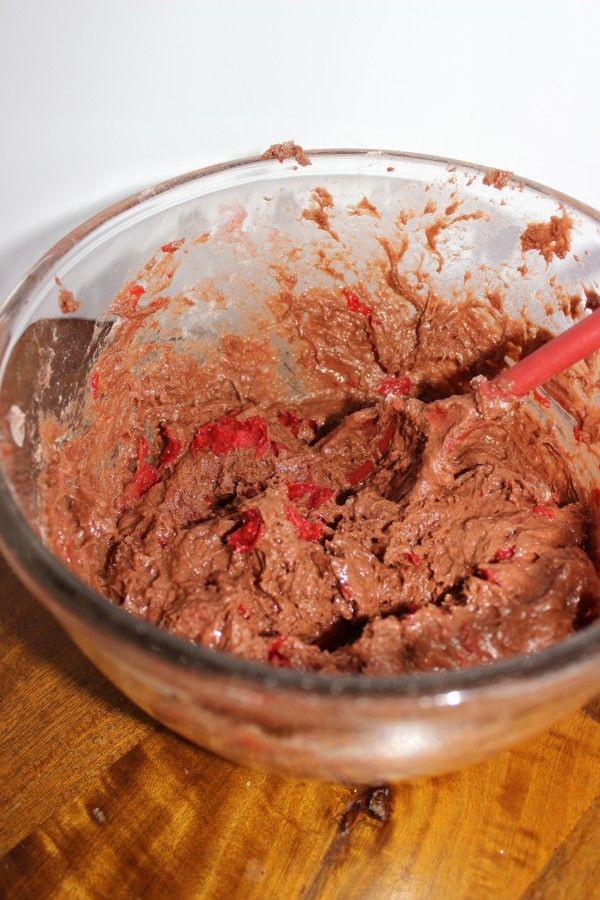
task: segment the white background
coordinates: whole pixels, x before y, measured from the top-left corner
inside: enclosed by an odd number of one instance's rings
[[[450,156],[516,171],[600,208],[600,4],[596,2],[496,2],[287,0],[0,0],[0,295],[4,295],[57,237],[95,210],[141,186],[210,163],[260,152],[273,142],[293,138],[306,147],[346,146],[400,149]]]

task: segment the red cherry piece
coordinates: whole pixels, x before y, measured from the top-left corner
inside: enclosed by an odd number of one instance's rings
[[[131,496],[136,499],[145,494],[159,479],[159,475],[157,471],[147,463],[144,462],[139,464],[137,469],[132,479],[127,486]]]
[[[288,483],[288,498],[291,500],[295,500],[301,498],[310,493],[318,487],[314,482],[307,481],[305,482]]]
[[[241,515],[242,519],[242,524],[228,535],[226,540],[231,549],[236,552],[243,553],[250,552],[254,547],[264,532],[264,522],[259,511],[254,508],[250,508],[243,511]]]
[[[279,667],[290,667],[290,661],[281,653],[281,649],[286,640],[286,636],[280,635],[270,644],[267,650],[267,654],[268,662]]]
[[[372,313],[372,309],[361,301],[357,294],[355,294],[350,288],[345,287],[342,292],[346,300],[346,304],[348,309],[353,312],[356,312],[368,318]]]
[[[404,559],[409,563],[414,566],[419,566],[422,561],[422,557],[419,555],[411,551],[407,551],[403,553]]]
[[[176,251],[181,248],[184,243],[184,239],[182,238],[180,239],[171,241],[166,243],[162,245],[160,249],[165,253],[172,253]]]
[[[144,461],[146,457],[149,449],[148,443],[144,436],[140,436],[138,440],[138,447],[136,456],[137,466],[136,470],[131,479],[125,487],[121,502],[121,507],[124,511],[130,506],[132,501],[138,499],[142,496],[159,480],[160,476],[157,470]]]
[[[312,509],[317,509],[322,505],[332,499],[334,492],[332,489],[317,486],[308,499],[308,507]]]
[[[297,439],[299,434],[299,430],[302,423],[302,419],[296,411],[292,410],[286,410],[288,411],[283,411],[278,414],[278,420],[283,426],[288,428]]]
[[[543,505],[535,505],[532,510],[533,514],[539,517],[544,517],[550,519],[554,519],[556,514],[555,510],[547,506]]]
[[[288,499],[295,500],[306,498],[306,505],[311,509],[316,509],[333,497],[334,491],[328,488],[322,487],[311,481],[297,482],[288,484]]]
[[[360,482],[365,480],[368,475],[374,470],[375,466],[371,460],[366,460],[346,475],[349,484],[353,486]]]
[[[515,546],[511,546],[498,549],[492,558],[491,562],[498,562],[507,560],[513,557],[515,550]]]
[[[392,423],[386,430],[378,442],[377,447],[380,454],[384,455],[389,448],[393,440],[396,429],[395,423]]]
[[[261,416],[254,416],[239,422],[233,415],[226,415],[215,422],[206,424],[199,427],[192,441],[191,448],[194,453],[208,447],[215,455],[219,456],[237,449],[255,448],[257,457],[261,457],[272,449],[268,434],[267,422]]]
[[[534,389],[532,393],[535,400],[542,406],[548,408],[551,404],[549,398],[536,389]]]
[[[493,584],[500,586],[500,583],[495,576],[492,570],[485,568],[477,568],[474,573],[476,576]]]
[[[129,286],[129,291],[130,303],[133,310],[136,310],[137,308],[140,297],[145,293],[145,289],[142,285],[138,284],[133,284]]]
[[[377,389],[377,392],[382,395],[395,395],[406,396],[410,395],[413,388],[412,380],[407,376],[400,376],[398,377],[392,377],[384,379]]]
[[[292,506],[285,506],[285,512],[286,518],[290,521],[300,539],[312,542],[318,541],[322,536],[324,532],[324,526],[319,522],[314,523],[301,516]]]

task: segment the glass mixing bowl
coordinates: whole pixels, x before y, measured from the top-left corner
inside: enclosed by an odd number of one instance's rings
[[[262,297],[277,286],[271,265],[279,249],[295,242],[323,255],[321,268],[297,269],[300,283],[330,284],[332,266],[342,266],[348,253],[368,284],[368,260],[379,238],[401,227],[409,242],[400,266],[408,277],[421,267],[447,302],[465,295],[465,283],[482,304],[501,302],[510,316],[525,316],[556,334],[593,302],[600,272],[600,213],[540,186],[469,164],[394,152],[334,150],[310,152],[311,166],[253,158],[210,167],[149,188],[98,214],[52,247],[5,302],[0,315],[1,385],[0,537],[5,554],[21,578],[101,671],[145,711],[192,741],[236,761],[296,775],[372,783],[444,772],[484,757],[541,730],[588,700],[600,687],[600,626],[593,625],[539,654],[467,670],[394,677],[334,676],[290,671],[248,661],[188,643],[122,611],[91,590],[45,548],[37,522],[38,418],[44,412],[60,413],[88,384],[96,323],[111,299],[164,241],[185,237],[189,248],[175,274],[172,291],[203,283],[227,295],[227,307],[199,303],[180,326],[189,333],[218,336],[225,329],[243,332]],[[520,237],[529,222],[548,222],[567,213],[574,224],[568,253],[549,257],[521,246]],[[340,239],[336,244],[315,215],[302,218],[302,210],[316,209],[314,187],[325,187],[334,197],[328,220]],[[61,289],[71,291],[82,307],[63,317],[56,301]],[[581,464],[588,481],[597,475],[592,455]],[[444,230],[431,229],[436,208],[445,212]],[[370,212],[363,196],[381,213],[379,219]]]

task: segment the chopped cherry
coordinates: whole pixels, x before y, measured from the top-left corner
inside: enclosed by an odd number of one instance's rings
[[[372,460],[366,460],[346,475],[349,484],[353,486],[360,482],[365,480],[368,475],[374,470],[375,466]]]
[[[382,395],[397,395],[406,396],[410,395],[413,388],[412,380],[407,376],[400,376],[398,377],[390,377],[383,380],[377,389],[377,392]]]
[[[136,457],[137,463],[137,468],[132,478],[125,487],[121,505],[123,509],[127,509],[132,500],[138,499],[142,496],[159,480],[160,476],[157,470],[145,462],[149,447],[147,441],[144,436],[140,436],[138,440],[138,448]]]
[[[136,283],[129,286],[130,303],[133,310],[136,310],[137,308],[140,297],[145,293],[145,288],[141,285]]]
[[[288,484],[288,498],[291,500],[295,500],[301,498],[310,493],[316,488],[316,483],[308,481],[306,482],[297,482]]]
[[[500,583],[495,576],[492,570],[485,568],[477,568],[474,574],[478,577],[491,583],[496,585],[501,586]]]
[[[515,550],[515,546],[508,546],[497,550],[492,558],[491,562],[498,562],[507,560],[513,557]]]
[[[419,555],[411,551],[405,551],[403,554],[404,559],[409,563],[414,566],[419,566],[422,561],[422,557]]]
[[[162,245],[160,249],[165,253],[172,253],[176,251],[182,247],[184,243],[184,239],[183,238],[168,242]]]
[[[146,463],[144,462],[139,464],[133,478],[128,485],[132,496],[136,499],[140,497],[144,494],[160,479],[157,471]]]
[[[322,505],[331,500],[334,495],[334,491],[329,488],[321,487],[317,486],[316,490],[312,492],[308,499],[308,507],[312,509],[317,509]]]
[[[198,428],[192,441],[191,448],[193,452],[197,452],[207,447],[214,453],[219,456],[237,449],[254,447],[259,458],[273,448],[269,439],[267,423],[261,416],[253,416],[241,422],[229,414],[214,422],[203,425]]]
[[[270,644],[267,650],[267,656],[269,663],[281,667],[290,667],[290,661],[281,653],[281,649],[286,640],[286,636],[280,635]]]
[[[534,389],[532,393],[535,400],[542,406],[548,408],[551,404],[549,398],[545,395],[541,393],[538,389]]]
[[[254,547],[264,532],[264,522],[258,509],[250,508],[243,511],[241,515],[242,519],[242,524],[228,535],[226,540],[231,549],[237,552],[244,553],[250,552]]]
[[[358,296],[349,287],[344,287],[342,292],[346,300],[346,304],[348,309],[353,312],[356,312],[368,318],[372,313],[372,309],[363,303]]]
[[[331,489],[322,487],[311,481],[297,482],[288,484],[288,497],[291,501],[306,497],[306,505],[311,509],[317,509],[324,503],[329,501],[333,496],[335,492]]]
[[[389,448],[393,440],[394,435],[396,430],[396,424],[392,423],[386,430],[382,436],[377,443],[377,447],[381,455],[384,455]]]
[[[306,541],[315,542],[321,538],[324,532],[324,527],[322,523],[314,523],[301,516],[292,506],[285,506],[285,513],[286,517],[294,527],[299,538]]]
[[[543,505],[535,505],[532,510],[533,514],[539,517],[544,517],[550,519],[554,519],[556,514],[555,510],[547,506]]]
[[[302,419],[295,410],[288,410],[287,411],[283,411],[278,414],[278,420],[283,426],[288,428],[297,439],[298,437],[300,427],[302,423]]]

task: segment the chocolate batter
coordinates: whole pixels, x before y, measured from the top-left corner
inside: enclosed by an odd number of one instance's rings
[[[58,305],[61,312],[65,315],[76,312],[81,308],[81,303],[77,301],[72,292],[63,287],[61,280],[56,276],[55,281],[59,289],[58,294]]]
[[[521,236],[520,240],[523,251],[536,250],[543,256],[547,263],[551,262],[553,255],[563,260],[570,248],[572,221],[565,211],[561,216],[551,216],[549,223],[530,223]]]
[[[484,185],[492,186],[498,190],[502,190],[510,181],[512,177],[512,173],[505,170],[495,169],[490,169],[482,179]]]
[[[143,303],[143,287],[128,285],[116,306],[123,319],[94,367],[83,416],[74,435],[48,421],[44,430],[47,463],[42,478],[47,544],[83,579],[125,610],[197,643],[277,666],[334,673],[359,672],[369,675],[463,668],[541,649],[573,633],[599,615],[600,583],[588,551],[588,514],[569,460],[552,427],[533,413],[529,402],[486,400],[468,385],[473,374],[497,368],[511,349],[524,350],[501,311],[466,302],[448,305],[431,293],[425,302],[396,270],[389,247],[388,295],[370,296],[360,284],[295,293],[293,281],[280,280],[283,289],[270,303],[278,336],[292,348],[307,400],[291,402],[268,339],[227,335],[201,359],[151,338],[153,317],[168,301]]]
[[[262,155],[262,159],[276,159],[281,163],[288,159],[295,159],[300,166],[306,166],[311,165],[310,159],[302,147],[291,140],[285,142],[271,145]]]

